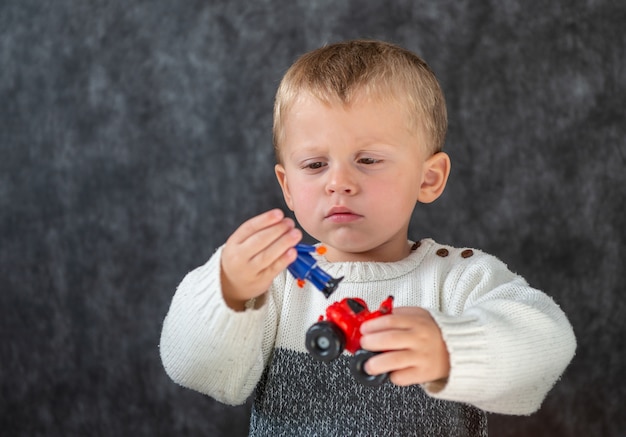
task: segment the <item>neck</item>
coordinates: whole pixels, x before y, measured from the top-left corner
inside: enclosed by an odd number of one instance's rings
[[[327,252],[325,256],[329,262],[394,262],[399,261],[405,258],[410,254],[411,250],[410,245],[406,239],[400,244],[394,244],[390,242],[377,247],[373,249],[360,252],[346,252],[327,245]]]

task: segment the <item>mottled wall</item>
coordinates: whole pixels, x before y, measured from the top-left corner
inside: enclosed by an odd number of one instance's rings
[[[539,412],[530,417],[490,416],[493,436],[624,436],[624,316],[626,152],[624,105],[626,98],[626,6],[621,1],[556,1],[531,4],[517,0],[472,2],[451,0],[361,1],[302,0],[226,1],[58,1],[6,0],[0,3],[0,429],[3,435],[219,436],[246,435],[248,407],[228,407],[171,383],[163,371],[158,354],[160,328],[176,286],[186,272],[205,261],[243,219],[284,203],[274,180],[270,129],[273,94],[281,75],[297,55],[328,42],[355,37],[382,38],[419,52],[438,73],[448,100],[450,121],[447,149],[453,160],[453,172],[445,195],[434,204],[418,208],[411,229],[412,238],[433,237],[443,243],[479,247],[498,256],[561,304],[574,325],[580,343],[576,358]]]

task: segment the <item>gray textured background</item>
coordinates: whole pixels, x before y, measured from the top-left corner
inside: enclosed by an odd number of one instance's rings
[[[274,178],[270,128],[273,95],[280,77],[297,55],[328,42],[355,37],[382,38],[421,53],[438,74],[447,97],[451,123],[446,147],[454,162],[451,179],[443,199],[417,210],[411,229],[412,238],[432,237],[444,243],[479,247],[496,255],[556,299],[570,317],[580,342],[576,357],[539,412],[529,417],[489,416],[493,436],[626,436],[624,366],[624,304],[626,157],[624,106],[626,99],[625,5],[620,1],[550,1],[540,6],[520,1],[278,1],[60,1],[5,0],[0,3],[0,383],[0,434],[10,436],[102,436],[246,435],[248,407],[228,407],[171,383],[162,369],[158,353],[159,330],[176,286],[186,272],[205,261],[242,220],[269,208],[284,205]]]

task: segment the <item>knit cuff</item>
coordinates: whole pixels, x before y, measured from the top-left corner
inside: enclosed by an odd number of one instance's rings
[[[252,391],[263,369],[261,350],[264,323],[268,305],[264,305],[257,309],[251,308],[244,311],[235,311],[229,307],[224,300],[221,292],[219,266],[220,260],[219,249],[207,263],[188,274],[179,286],[165,321],[161,338],[161,356],[167,372],[173,380],[184,386],[209,394],[223,402],[231,404],[243,403]]]
[[[447,379],[424,384],[424,388],[428,394],[434,397],[453,401],[467,398],[468,392],[477,395],[487,389],[489,382],[487,375],[490,374],[490,362],[488,354],[486,337],[484,328],[476,317],[466,316],[454,317],[431,311],[432,316],[440,328],[449,353],[450,361],[450,373]]]

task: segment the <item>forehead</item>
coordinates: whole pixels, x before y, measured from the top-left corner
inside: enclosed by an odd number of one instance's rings
[[[360,120],[370,121],[372,123],[362,126],[364,130],[379,130],[387,127],[410,131],[414,134],[422,136],[422,128],[415,121],[417,117],[407,98],[400,97],[390,93],[372,93],[362,92],[353,95],[349,101],[344,101],[338,97],[320,97],[310,92],[302,92],[293,98],[289,105],[285,105],[280,115],[281,119],[277,126],[280,130],[277,134],[277,147],[282,145],[287,130],[303,128],[302,123],[319,124],[318,129],[322,130],[340,119],[347,123],[356,123]]]
[[[309,95],[298,98],[284,117],[279,153],[283,159],[297,151],[321,149],[349,146],[356,149],[366,149],[407,145],[414,145],[421,149],[425,145],[421,131],[416,132],[411,126],[405,106],[396,100],[369,99],[365,95],[349,104],[336,101],[331,103],[321,101],[314,96]]]

